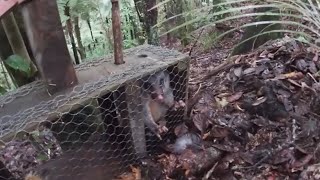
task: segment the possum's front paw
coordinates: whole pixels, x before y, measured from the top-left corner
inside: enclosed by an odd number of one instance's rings
[[[164,132],[168,132],[168,128],[166,126],[162,125],[158,125],[157,129],[157,133],[155,133],[157,137],[161,140],[162,140],[161,134],[166,133]]]
[[[173,110],[175,110],[176,112],[177,109],[185,107],[187,105],[183,102],[185,101],[180,100],[179,101],[175,101],[175,106],[174,104]]]
[[[168,132],[168,128],[164,125],[160,125],[159,124],[158,129],[160,133],[161,134],[167,132]]]

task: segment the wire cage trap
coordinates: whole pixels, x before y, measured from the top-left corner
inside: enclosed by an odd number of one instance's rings
[[[165,111],[164,120],[167,130],[161,134],[160,140],[145,123],[146,114],[144,109],[145,105],[145,98],[151,98],[142,96],[142,92],[152,92],[147,87],[156,82],[153,78],[163,71],[169,75],[169,82],[175,102],[181,101],[187,103],[187,87],[189,67],[189,57],[178,52],[155,46],[145,45],[126,50],[124,55],[126,63],[122,65],[114,65],[112,57],[94,60],[75,67],[80,84],[73,88],[54,95],[49,95],[43,82],[37,81],[16,90],[0,97],[0,129],[1,147],[0,152],[1,162],[0,179],[20,179],[30,172],[45,179],[111,179],[128,170],[131,164],[138,163],[141,158],[154,155],[162,151],[160,144],[170,139],[177,124],[183,122],[187,107],[174,108],[173,104]]]

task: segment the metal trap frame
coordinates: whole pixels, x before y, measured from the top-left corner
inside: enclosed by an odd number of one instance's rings
[[[138,107],[139,101],[138,88],[135,84],[139,79],[165,69],[170,72],[170,82],[175,99],[187,102],[188,93],[187,88],[190,59],[186,54],[156,46],[144,45],[129,49],[124,51],[124,59],[126,63],[119,65],[114,65],[112,56],[102,58],[79,65],[75,67],[79,83],[75,87],[64,90],[52,95],[48,93],[44,82],[40,81],[33,82],[5,95],[0,98],[0,138],[4,147],[11,142],[21,139],[30,141],[30,132],[39,132],[45,129],[51,132],[60,149],[60,155],[52,155],[49,160],[31,165],[26,171],[34,168],[41,176],[56,177],[58,173],[63,179],[73,178],[82,179],[87,179],[95,176],[108,177],[112,174],[123,172],[133,163],[157,150],[158,141],[151,137],[147,137],[143,120],[143,115]],[[186,107],[175,111],[169,111],[166,116],[171,133],[176,124],[182,122],[187,111]],[[113,161],[117,168],[111,168],[112,164]]]

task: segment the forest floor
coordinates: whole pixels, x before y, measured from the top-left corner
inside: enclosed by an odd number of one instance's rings
[[[232,57],[226,60],[234,45],[241,38],[237,32],[232,36],[226,37],[208,51],[203,51],[201,46],[183,49],[186,53],[193,48],[190,72],[189,87],[189,100],[188,105],[192,110],[189,115],[193,125],[202,138],[205,150],[200,152],[188,150],[179,155],[167,155],[159,157],[158,161],[163,165],[166,176],[175,179],[266,179],[270,180],[277,179],[320,179],[320,164],[318,164],[320,156],[319,126],[320,114],[319,98],[318,93],[320,89],[319,76],[320,64],[317,50],[287,37],[281,39],[270,41],[250,53]]]

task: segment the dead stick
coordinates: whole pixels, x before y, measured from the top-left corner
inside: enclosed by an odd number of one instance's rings
[[[202,28],[197,38],[194,43],[190,49],[189,54],[190,57],[192,53],[192,52],[196,45],[199,40],[199,39],[203,32],[204,28]]]

